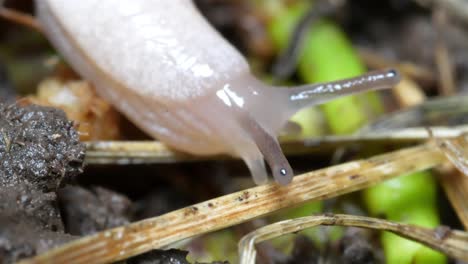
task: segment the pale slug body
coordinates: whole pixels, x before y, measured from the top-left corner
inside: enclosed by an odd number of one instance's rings
[[[203,155],[225,153],[241,157],[250,169],[256,183],[261,184],[267,181],[264,158],[269,165],[277,182],[284,184],[290,182],[293,173],[276,140],[276,136],[291,115],[301,108],[312,104],[321,103],[343,95],[367,90],[392,87],[398,80],[396,71],[382,71],[330,84],[305,86],[288,89],[271,88],[251,76],[248,64],[241,54],[218,34],[200,14],[190,0],[82,0],[78,1],[62,0],[36,0],[37,16],[49,39],[79,74],[95,84],[99,93],[147,133],[177,149],[195,154]]]

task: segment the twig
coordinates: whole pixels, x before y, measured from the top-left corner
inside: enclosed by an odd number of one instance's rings
[[[427,84],[432,84],[436,82],[436,80],[434,77],[434,73],[432,70],[421,65],[419,65],[409,62],[402,62],[396,61],[386,58],[379,54],[368,49],[361,48],[358,50],[360,56],[368,67],[377,69],[380,68],[397,68],[403,75],[422,83]]]
[[[106,263],[125,259],[194,236],[232,226],[276,211],[280,209],[299,205],[307,201],[322,200],[366,188],[380,182],[400,175],[433,167],[438,165],[446,160],[432,143],[418,146],[373,157],[369,159],[350,162],[297,176],[286,186],[280,186],[273,183],[249,189],[207,201],[157,217],[148,219],[112,229],[79,239],[20,263],[56,263],[79,264]]]
[[[441,6],[445,8],[452,15],[460,19],[466,23],[468,23],[468,3],[464,0],[414,0],[418,3],[424,6],[432,5],[435,6]]]
[[[446,43],[443,33],[447,27],[447,15],[444,9],[437,8],[433,12],[433,23],[436,29],[437,35],[435,50],[435,61],[439,75],[439,84],[440,90],[442,95],[450,95],[456,93],[455,84],[454,69],[450,55]]]
[[[440,174],[439,178],[446,193],[459,218],[467,231],[468,229],[468,153],[466,149],[467,140],[466,135],[464,135],[454,139],[443,139],[434,137],[434,140],[439,148],[452,163],[445,166],[441,166],[438,170]]]
[[[439,170],[440,174],[438,177],[442,185],[445,192],[461,222],[466,230],[468,230],[468,177],[459,172],[453,165],[445,166]]]
[[[3,1],[0,1],[0,17],[18,24],[23,25],[36,31],[43,34],[44,32],[42,27],[40,24],[33,16],[20,12],[4,7],[4,5]]]
[[[424,93],[418,84],[408,78],[403,78],[398,85],[397,85],[391,90],[394,96],[398,102],[401,108],[405,108],[423,103],[427,99]]]
[[[460,231],[454,231],[443,227],[433,230],[416,226],[388,221],[374,218],[359,216],[336,214],[338,215],[323,215],[311,216],[278,222],[258,229],[244,236],[239,243],[240,264],[254,264],[256,255],[255,244],[270,239],[286,234],[296,232],[308,228],[320,225],[352,226],[389,231],[401,236],[420,242],[434,249],[441,251],[449,256],[462,260],[468,260],[468,233]]]
[[[163,163],[186,162],[200,160],[227,159],[227,156],[214,156],[198,157],[176,151],[157,141],[98,141],[98,142],[86,142],[86,164],[142,164]],[[347,136],[327,136],[319,138],[308,138],[284,141],[282,146],[286,155],[294,155],[317,152],[322,153],[328,151],[331,153],[338,147],[360,144],[399,144],[420,142],[429,139],[426,128],[410,128],[401,130],[389,129],[382,132],[372,132]],[[456,127],[433,127],[432,130],[436,136],[446,138],[455,137],[468,132],[468,126],[460,126]]]

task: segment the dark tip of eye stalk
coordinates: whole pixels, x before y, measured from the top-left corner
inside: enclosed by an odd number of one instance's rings
[[[391,85],[395,85],[399,83],[401,79],[401,76],[399,72],[395,69],[388,69],[385,75],[386,79],[387,77],[390,81]]]
[[[289,163],[285,164],[282,164],[286,166],[282,167],[280,165],[279,168],[275,168],[278,167],[277,165],[276,165],[272,167],[273,175],[274,178],[276,182],[282,185],[285,185],[290,183],[294,175]]]
[[[280,171],[280,175],[282,176],[286,176],[287,174],[287,170],[285,168],[281,168]]]

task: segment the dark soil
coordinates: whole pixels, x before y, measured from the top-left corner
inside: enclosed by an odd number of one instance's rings
[[[129,223],[132,215],[131,203],[129,199],[125,196],[101,187],[95,187],[90,190],[76,186],[67,186],[59,191],[59,201],[63,208],[63,213],[67,232],[73,235],[87,235],[95,233],[99,231]]]
[[[84,156],[84,145],[79,142],[77,133],[72,122],[68,121],[62,111],[51,108],[35,106],[20,107],[16,105],[0,105],[0,241],[0,263],[10,263],[27,256],[31,256],[72,239],[74,237],[64,233],[64,227],[57,205],[57,196],[55,192],[64,181],[73,177],[82,172]]]
[[[77,133],[72,122],[68,120],[63,112],[57,109],[32,105],[24,107],[1,105],[0,110],[0,158],[0,187],[10,187],[24,185],[32,186],[39,191],[48,192],[57,190],[63,180],[71,178],[82,172],[85,146],[79,142]]]
[[[188,252],[174,249],[171,249],[166,251],[160,250],[154,250],[136,257],[127,260],[127,264],[190,264],[186,259]]]
[[[170,249],[168,250],[154,250],[136,257],[131,258],[126,261],[127,264],[191,264],[186,259],[189,252],[175,249]],[[228,262],[224,262],[216,261],[211,264],[228,264]],[[204,263],[200,263],[197,262],[195,263],[202,264]]]

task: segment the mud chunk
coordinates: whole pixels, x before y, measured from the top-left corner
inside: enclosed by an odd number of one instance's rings
[[[0,105],[0,250],[0,263],[12,263],[22,258],[29,257],[37,254],[75,238],[63,233],[64,229],[57,203],[56,191],[65,178],[73,177],[82,171],[84,156],[84,145],[78,141],[78,135],[71,122],[66,119],[62,111],[51,108],[31,105],[24,107],[13,105]]]
[[[79,142],[77,133],[72,122],[67,120],[65,114],[61,111],[53,108],[31,105],[24,107],[0,105],[0,186],[13,186],[23,184],[34,186],[39,190],[46,192],[56,190],[65,178],[73,177],[82,171],[85,147]]]
[[[67,232],[74,235],[86,235],[95,233],[99,231],[129,223],[131,215],[131,202],[125,196],[100,187],[96,187],[89,190],[76,186],[67,186],[58,192],[60,204],[62,205],[64,214],[63,214],[66,225]]]
[[[30,222],[34,222],[35,226],[53,231],[62,231],[64,230],[62,221],[60,215],[60,213],[56,206],[56,194],[52,192],[46,193],[40,192],[29,186],[22,185],[11,187],[0,187],[0,212],[0,216],[10,217],[10,218],[15,219],[19,222],[27,219]]]
[[[168,250],[154,250],[144,254],[131,258],[127,260],[127,264],[191,264],[186,259],[189,252],[175,249],[170,249]],[[229,264],[229,262],[216,261],[211,264]],[[195,262],[199,264],[204,264],[202,263]]]
[[[0,263],[13,263],[20,259],[41,253],[51,248],[75,239],[73,236],[59,232],[45,230],[38,226],[34,219],[22,218],[19,222],[19,219],[2,215],[0,215]]]
[[[63,225],[59,211],[56,206],[56,194],[52,192],[46,193],[36,190],[33,186],[23,185],[18,185],[11,187],[6,187],[0,186],[0,263],[13,263],[22,258],[29,257],[45,251],[62,243],[70,241],[74,237],[63,233]]]
[[[127,260],[127,264],[185,264],[191,264],[185,259],[189,252],[175,249],[171,249],[169,250],[154,250],[136,257],[131,258]]]

